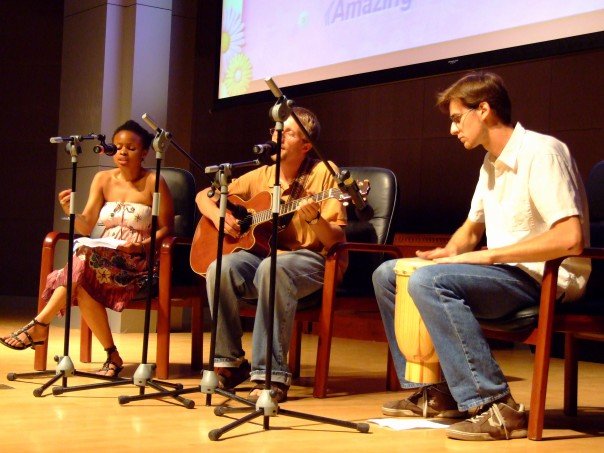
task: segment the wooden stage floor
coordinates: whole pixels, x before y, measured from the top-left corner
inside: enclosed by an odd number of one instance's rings
[[[420,429],[409,431],[395,431],[372,424],[369,434],[363,434],[344,428],[280,415],[270,419],[270,431],[263,431],[261,417],[228,433],[218,442],[208,440],[208,432],[231,422],[231,416],[216,417],[211,407],[205,406],[205,395],[198,393],[188,395],[197,405],[189,410],[170,399],[140,401],[121,406],[116,398],[120,395],[137,395],[139,389],[131,385],[83,391],[54,396],[47,390],[44,397],[35,398],[31,392],[49,378],[7,381],[7,372],[24,372],[33,370],[33,350],[15,351],[0,346],[0,406],[2,413],[0,432],[0,451],[22,452],[143,451],[198,451],[210,445],[224,451],[250,452],[353,451],[411,452],[416,451],[535,451],[604,451],[604,364],[581,363],[579,374],[579,417],[569,418],[562,415],[562,360],[554,359],[551,366],[544,436],[546,440],[537,443],[526,439],[485,443],[449,440],[440,429]],[[362,421],[381,417],[380,406],[384,401],[400,398],[408,393],[385,392],[386,345],[379,342],[333,339],[328,399],[312,398],[316,337],[308,335],[303,338],[302,377],[295,381],[290,391],[290,400],[282,408],[351,421]],[[520,402],[528,403],[533,356],[525,347],[494,351],[510,382],[514,396]],[[172,334],[171,357],[171,380],[190,388],[199,384],[199,375],[189,370],[190,335],[185,333]],[[131,376],[140,360],[142,333],[116,334],[116,342],[127,365],[121,376]],[[72,330],[70,355],[78,371],[99,370],[105,354],[97,342],[93,347],[93,363],[79,363],[79,330]],[[51,334],[49,368],[56,369],[51,357],[63,351],[63,330],[54,327]],[[8,319],[4,316],[0,323],[0,333],[10,332],[29,320],[22,317]],[[155,359],[155,337],[152,333],[149,346],[149,363]],[[69,385],[98,382],[82,378],[69,378]],[[250,350],[251,334],[245,334],[245,346]],[[211,401],[217,405],[225,400],[216,394]],[[205,338],[204,350],[207,358],[209,334]]]

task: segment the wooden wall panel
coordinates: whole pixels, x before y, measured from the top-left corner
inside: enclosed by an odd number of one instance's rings
[[[449,135],[449,119],[434,107],[436,93],[458,79],[464,73],[455,73],[296,98],[296,102],[316,112],[323,126],[319,147],[327,157],[340,165],[368,165],[389,167],[399,178],[401,204],[395,225],[398,231],[450,233],[465,219],[484,153],[483,149],[465,150],[455,138]],[[584,179],[593,164],[604,157],[601,144],[604,132],[604,86],[601,76],[604,71],[604,51],[596,50],[498,66],[492,69],[504,78],[512,99],[514,120],[533,130],[554,135],[568,143],[578,163]],[[198,84],[195,95],[198,107],[193,118],[194,152],[200,161],[224,161],[249,159],[251,145],[266,138],[265,129],[271,126],[268,116],[269,103],[232,107],[208,113],[212,105],[212,83]],[[205,6],[198,21],[198,78],[206,80],[214,74],[214,37],[208,22],[215,12],[212,6]],[[279,47],[275,46],[276,59]],[[202,187],[206,181],[199,180]]]

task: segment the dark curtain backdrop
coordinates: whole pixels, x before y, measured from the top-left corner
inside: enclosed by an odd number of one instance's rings
[[[2,0],[0,4],[0,88],[0,136],[2,140],[2,162],[0,166],[0,295],[25,296],[37,296],[41,246],[45,234],[52,229],[53,222],[56,161],[56,145],[49,144],[49,137],[56,135],[58,130],[63,18],[63,0]]]

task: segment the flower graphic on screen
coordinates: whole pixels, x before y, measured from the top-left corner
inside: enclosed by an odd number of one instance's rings
[[[241,14],[230,7],[226,12],[226,17],[224,21],[221,36],[221,57],[227,62],[236,55],[240,53],[245,43],[244,36],[244,25],[241,19]]]
[[[241,53],[234,56],[231,60],[228,66],[224,82],[228,95],[233,96],[246,93],[249,87],[252,76],[252,65],[248,57],[245,54]]]

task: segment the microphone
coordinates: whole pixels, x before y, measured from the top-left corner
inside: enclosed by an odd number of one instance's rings
[[[157,133],[161,133],[163,131],[147,113],[142,114],[142,118],[149,127]]]
[[[343,170],[340,174],[338,178],[340,182],[339,183],[340,188],[350,196],[350,199],[355,208],[355,213],[358,219],[362,221],[370,220],[374,214],[373,208],[363,199],[360,188],[355,180],[351,178],[349,170]]]
[[[62,137],[58,136],[60,137],[51,137],[50,139],[50,143],[56,144],[58,143],[69,142],[70,142],[74,139],[71,137]]]
[[[99,140],[100,144],[93,147],[93,152],[97,154],[102,153],[110,157],[116,154],[118,149],[116,145],[112,144],[107,144],[105,141],[105,135],[99,134],[95,137]]]
[[[155,138],[153,139],[152,146],[155,151],[158,158],[161,158],[166,148],[171,142],[172,135],[170,132],[163,129],[159,127],[155,121],[146,113],[142,114],[142,118],[149,127],[155,131]]]
[[[50,137],[50,143],[56,144],[60,143],[69,142],[74,142],[77,138],[77,141],[100,139],[101,135],[95,134],[84,135],[84,136],[80,135],[64,136]]]
[[[105,154],[105,155],[110,157],[116,154],[118,149],[117,150],[117,146],[113,144],[101,143],[101,144],[94,146],[93,151],[94,153],[99,154]]]
[[[279,98],[283,97],[283,93],[273,80],[272,77],[267,77],[266,79],[265,77],[265,82],[268,86],[274,97]]]
[[[254,145],[252,149],[254,153],[255,154],[260,155],[264,155],[266,152],[270,155],[274,154],[278,151],[277,147],[278,147],[277,143],[271,140],[261,144]]]
[[[262,144],[258,144],[254,145],[252,149],[253,153],[257,155],[262,161],[267,162],[274,162],[269,158],[278,152],[278,144],[272,140],[266,142]]]

